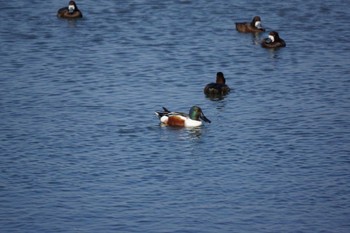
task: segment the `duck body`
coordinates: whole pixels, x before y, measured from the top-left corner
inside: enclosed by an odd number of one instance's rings
[[[205,94],[210,96],[211,95],[215,95],[213,96],[220,95],[225,95],[229,93],[230,89],[226,84],[212,83],[210,83],[205,86],[204,91]]]
[[[81,12],[78,8],[75,2],[74,1],[70,1],[67,7],[64,7],[58,10],[57,15],[58,18],[75,19],[84,17],[83,16]]]
[[[266,30],[262,27],[261,23],[261,19],[259,16],[255,16],[251,22],[241,22],[235,23],[236,27],[236,30],[243,33],[256,33],[263,32]]]
[[[205,95],[210,96],[220,96],[225,95],[229,93],[230,89],[226,83],[226,81],[222,72],[217,72],[216,78],[216,82],[214,83],[210,83],[206,85],[203,91],[204,91]]]
[[[167,108],[163,107],[164,112],[155,112],[155,113],[158,117],[161,123],[168,126],[181,127],[197,127],[202,125],[202,120],[206,122],[211,123],[209,119],[205,117],[200,107],[196,106],[194,106],[190,108],[189,114],[187,114],[180,112],[172,112],[167,109]]]
[[[268,38],[266,38],[261,42],[261,46],[264,48],[277,48],[286,47],[286,44],[284,40],[280,38],[278,33],[274,31],[272,31],[271,33],[270,31]]]

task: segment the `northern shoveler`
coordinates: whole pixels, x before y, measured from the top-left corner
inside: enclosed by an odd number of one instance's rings
[[[261,19],[259,16],[255,16],[251,22],[243,22],[235,23],[236,27],[236,30],[240,32],[248,33],[255,32],[263,32],[266,30],[262,27],[261,23]]]
[[[73,19],[77,18],[81,18],[83,17],[81,12],[78,8],[75,2],[73,1],[69,1],[68,6],[63,8],[59,9],[57,13],[57,17],[62,18]]]
[[[279,37],[279,34],[275,31],[271,31],[269,34],[268,38],[266,38],[261,42],[262,47],[267,48],[274,48],[285,47],[286,45],[285,41]]]
[[[211,121],[207,118],[205,116],[202,111],[200,107],[196,106],[192,106],[188,114],[183,113],[179,112],[172,112],[167,109],[163,107],[164,112],[155,112],[155,113],[159,118],[161,123],[165,124],[163,125],[182,127],[196,127],[202,125],[202,120],[206,122],[211,123]]]
[[[230,90],[230,89],[225,83],[226,81],[222,72],[217,72],[216,78],[216,82],[207,84],[204,89],[204,93],[209,96],[217,96],[226,95]]]

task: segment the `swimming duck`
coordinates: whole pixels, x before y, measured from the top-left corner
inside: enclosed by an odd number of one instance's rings
[[[222,95],[226,95],[230,90],[230,88],[224,83],[226,82],[224,76],[225,75],[221,72],[217,72],[216,78],[216,82],[207,84],[204,89],[204,93],[207,95],[213,96]]]
[[[259,16],[255,16],[251,22],[243,22],[235,23],[236,27],[236,30],[240,32],[248,33],[253,32],[263,32],[266,30],[262,27],[261,23],[261,19]]]
[[[285,47],[286,45],[285,41],[279,37],[279,34],[275,31],[271,31],[269,34],[268,38],[265,38],[261,43],[262,47],[267,48],[274,48]]]
[[[77,18],[81,18],[83,17],[81,12],[78,8],[75,2],[74,1],[70,1],[68,5],[68,7],[66,7],[59,9],[57,13],[57,17],[62,18],[73,19]]]
[[[164,112],[155,112],[155,113],[159,118],[161,123],[168,126],[187,127],[197,127],[203,124],[202,123],[201,119],[202,120],[208,123],[212,123],[209,119],[205,117],[200,107],[196,106],[192,106],[188,114],[183,113],[179,112],[172,112],[167,109],[163,107]]]

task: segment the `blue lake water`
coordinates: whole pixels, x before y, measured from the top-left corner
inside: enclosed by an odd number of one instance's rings
[[[69,1],[0,1],[0,107],[0,232],[267,232],[350,232],[350,29],[348,23],[350,16],[350,2],[337,0],[327,1],[225,1],[215,0],[206,2],[191,0],[76,1],[84,16],[83,20],[69,21],[56,18],[56,11]],[[161,127],[154,113],[163,106],[175,111],[187,112],[192,105],[199,105],[212,123],[193,129],[182,129]],[[214,80],[217,71],[223,71],[229,86],[233,89],[229,95],[219,101],[204,97],[203,87]],[[260,15],[267,32],[256,36],[238,33],[234,27],[234,22],[249,21],[256,15]],[[277,30],[288,46],[278,50],[262,49],[258,43],[271,30]]]

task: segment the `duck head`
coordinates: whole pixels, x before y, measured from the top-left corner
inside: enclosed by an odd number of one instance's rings
[[[202,111],[200,107],[196,106],[192,106],[189,113],[189,117],[193,120],[197,120],[197,122],[200,118],[201,119],[206,122],[208,123],[212,123],[211,122],[208,118],[206,118]]]
[[[222,72],[217,72],[216,79],[216,83],[219,84],[225,84],[225,80],[224,75]]]
[[[76,3],[74,1],[70,1],[68,5],[68,9],[69,13],[73,13],[77,8]]]
[[[262,29],[261,19],[260,16],[255,16],[252,21],[251,24],[252,27],[255,27],[259,29]]]
[[[275,31],[271,31],[269,34],[268,38],[272,41],[271,42],[279,41],[280,39],[279,34]]]

